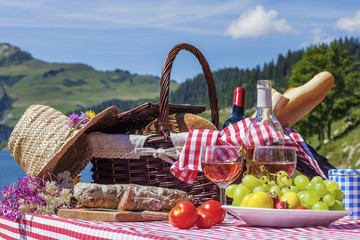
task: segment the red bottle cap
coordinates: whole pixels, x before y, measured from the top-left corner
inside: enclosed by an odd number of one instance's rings
[[[240,87],[236,87],[238,88],[235,88],[234,93],[233,104],[235,104],[235,105],[244,107],[245,101],[245,97],[246,93],[244,88]]]

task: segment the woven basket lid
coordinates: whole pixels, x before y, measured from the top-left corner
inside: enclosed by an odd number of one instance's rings
[[[8,147],[15,160],[25,172],[25,173],[42,177],[49,173],[57,174],[64,171],[69,171],[73,177],[80,173],[86,166],[88,162],[84,157],[88,147],[85,140],[86,130],[95,125],[109,118],[119,114],[119,110],[113,106],[106,109],[91,119],[85,126],[80,129],[75,131],[71,136],[65,139],[71,129],[67,124],[69,118],[60,112],[48,106],[40,105],[32,105],[26,111],[16,125],[9,138]]]

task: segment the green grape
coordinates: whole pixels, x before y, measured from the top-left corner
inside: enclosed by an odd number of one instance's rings
[[[333,194],[329,193],[325,195],[322,199],[322,200],[326,205],[330,207],[330,206],[334,205],[335,201],[335,198]]]
[[[261,186],[263,186],[268,190],[265,192],[269,192],[271,187],[272,186],[268,184],[264,184]]]
[[[284,176],[288,177],[288,175],[285,171],[281,170],[282,171],[278,171],[276,174],[276,177],[279,179],[283,177]]]
[[[307,192],[308,191],[301,191],[297,193],[297,194],[299,198]]]
[[[290,191],[292,191],[298,193],[300,192],[300,189],[296,186],[292,185],[291,187],[290,185]]]
[[[335,200],[341,201],[342,202],[344,195],[344,194],[339,188],[338,190],[334,190]]]
[[[268,181],[270,182],[266,183],[267,188],[269,189],[273,186],[278,185],[273,181]]]
[[[281,190],[283,194],[287,193],[288,192],[292,192],[289,188],[285,187],[286,188],[282,188]]]
[[[267,192],[269,190],[263,185],[259,186],[258,186],[253,189],[252,193],[255,193],[259,191]]]
[[[336,190],[340,190],[339,185],[333,180],[325,180],[323,181],[326,186],[328,190],[334,191]]]
[[[321,202],[317,202],[313,204],[311,209],[314,210],[329,210],[328,204],[327,206],[325,203]]]
[[[315,203],[320,201],[320,198],[318,194],[314,191],[307,191],[307,193],[305,193],[303,197],[304,201],[304,203],[310,206],[311,206]]]
[[[260,180],[255,176],[253,175],[246,175],[242,180],[242,184],[243,184],[251,191],[256,187],[261,185],[261,184]]]
[[[273,192],[276,193],[279,198],[283,195],[283,193],[281,189],[278,185],[273,185],[273,187],[272,185],[269,191],[269,192]]]
[[[267,176],[261,176],[261,178],[259,179],[262,184],[266,184],[269,180]]]
[[[316,183],[323,182],[323,178],[319,176],[316,176],[312,178],[311,181],[311,182]]]
[[[283,176],[280,178],[280,182],[285,186],[290,187],[292,185],[292,181],[291,178],[290,178],[287,176]]]
[[[306,189],[306,185],[309,183],[309,179],[305,176],[303,175],[299,175],[295,177],[294,182],[295,186],[297,186],[300,190],[304,190]]]
[[[329,208],[330,210],[343,211],[345,210],[345,208],[344,204],[340,201],[339,200],[335,200],[335,203],[331,206]]]
[[[301,205],[303,206],[307,205],[306,200],[305,202],[305,197],[307,193],[307,191],[302,191],[298,193],[298,195]]]
[[[306,190],[310,191],[314,191],[315,189],[315,183],[311,182],[309,182],[306,186]]]
[[[324,197],[328,192],[328,191],[324,183],[322,182],[318,182],[314,184],[314,190],[319,194],[320,198]]]
[[[239,184],[235,189],[233,193],[233,202],[235,202],[236,206],[240,206],[242,200],[244,196],[250,193],[251,192],[245,185],[241,184]]]
[[[232,198],[233,198],[234,192],[234,190],[239,186],[236,184],[232,184],[228,186],[225,191],[227,197]]]

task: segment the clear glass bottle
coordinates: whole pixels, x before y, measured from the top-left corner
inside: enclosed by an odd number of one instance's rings
[[[222,127],[222,130],[230,125],[235,124],[235,123],[244,119],[245,119],[244,112],[245,101],[245,97],[246,93],[244,88],[240,87],[236,87],[234,91],[233,103],[232,110],[232,114],[224,123]]]
[[[274,116],[272,112],[272,105],[271,80],[257,80],[257,113],[255,117],[251,122],[248,127],[246,133],[246,150],[247,156],[251,159],[253,159],[253,154],[255,146],[258,145],[264,146],[271,145],[284,145],[284,134],[283,129],[280,123]]]

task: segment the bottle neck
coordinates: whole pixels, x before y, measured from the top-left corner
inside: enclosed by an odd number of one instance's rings
[[[233,103],[232,111],[232,115],[240,116],[244,116],[244,107],[242,106],[238,106],[234,104]]]
[[[257,110],[256,117],[254,118],[261,119],[261,122],[265,120],[263,119],[270,119],[272,115],[272,108],[264,107],[258,107]]]
[[[259,85],[257,87],[257,108],[272,108],[272,103],[271,88]]]
[[[244,108],[245,102],[245,90],[242,88],[239,87],[235,89],[233,99],[233,106],[236,106],[234,105]]]

